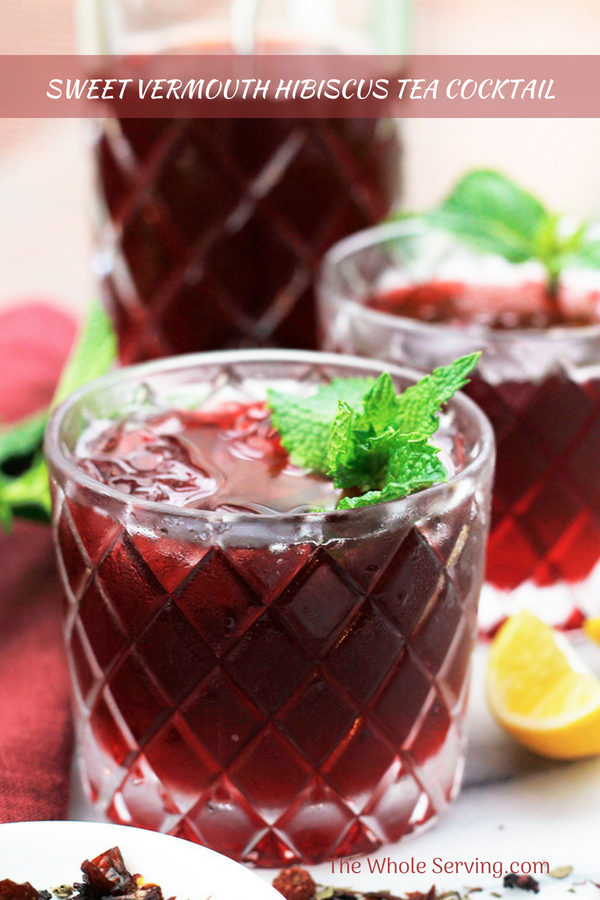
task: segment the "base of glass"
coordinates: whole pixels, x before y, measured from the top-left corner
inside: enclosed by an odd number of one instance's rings
[[[80,736],[79,768],[86,793],[97,808],[115,823],[137,826],[185,838],[253,866],[279,868],[298,863],[307,865],[318,864],[328,859],[361,855],[373,852],[380,846],[431,827],[460,789],[464,765],[464,740],[454,724],[438,752],[419,764],[407,750],[399,753],[369,797],[343,798],[318,774],[299,792],[286,811],[271,826],[255,810],[250,814],[244,799],[237,792],[224,773],[203,793],[203,798],[184,813],[185,799],[170,797],[142,754],[120,766],[97,743],[88,726]]]

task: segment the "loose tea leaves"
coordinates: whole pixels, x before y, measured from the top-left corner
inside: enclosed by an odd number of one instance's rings
[[[426,892],[415,891],[407,893],[405,898],[394,896],[389,890],[375,891],[365,893],[347,888],[339,888],[328,886],[317,886],[307,870],[298,866],[294,866],[282,870],[273,881],[273,887],[277,890],[288,900],[407,900],[441,900],[449,895],[437,895],[434,885]]]
[[[549,875],[554,878],[558,879],[562,879],[570,875],[573,871],[573,867],[568,865],[554,868],[555,869],[550,870]]]
[[[504,887],[509,888],[516,888],[526,891],[537,893],[540,891],[539,884],[536,879],[529,875],[518,875],[514,873],[510,873],[504,876],[503,883]]]

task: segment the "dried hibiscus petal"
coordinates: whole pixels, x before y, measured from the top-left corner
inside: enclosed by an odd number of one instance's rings
[[[0,900],[39,900],[40,894],[29,882],[17,883],[9,879],[5,879],[0,882]]]
[[[101,897],[108,895],[121,896],[135,892],[138,888],[136,880],[127,869],[120,851],[118,847],[113,847],[92,860],[86,860],[82,863],[81,868],[86,882],[95,894]]]
[[[153,883],[137,883],[143,880],[138,876],[131,874],[126,867],[121,853],[118,847],[114,847],[91,860],[85,860],[81,866],[85,881],[72,886],[62,885],[51,893],[45,890],[37,891],[28,881],[20,884],[8,879],[0,882],[0,900],[77,900],[163,900],[163,895],[160,887]],[[176,900],[172,897],[168,900]]]

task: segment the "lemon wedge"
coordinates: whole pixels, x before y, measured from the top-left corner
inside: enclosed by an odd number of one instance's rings
[[[583,625],[583,629],[586,635],[597,644],[600,644],[600,617],[594,617],[586,620]]]
[[[515,739],[532,751],[551,758],[570,759],[600,754],[600,682],[582,661],[564,636],[527,611],[523,611],[506,621],[492,643],[488,658],[486,687],[489,706],[496,719]]]

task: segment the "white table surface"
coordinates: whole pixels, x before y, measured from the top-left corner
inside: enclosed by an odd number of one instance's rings
[[[521,748],[500,730],[489,714],[484,698],[483,675],[487,649],[480,645],[475,654],[469,717],[470,736],[463,791],[447,812],[433,827],[362,858],[360,872],[340,875],[338,865],[332,875],[332,862],[310,868],[317,883],[369,890],[388,889],[395,893],[428,889],[434,882],[440,891],[483,887],[486,900],[492,891],[509,895],[510,900],[526,900],[524,892],[502,891],[502,879],[488,874],[440,874],[435,871],[434,860],[475,862],[480,861],[501,861],[505,873],[512,862],[548,861],[550,869],[566,865],[574,866],[572,875],[560,881],[543,875],[539,877],[544,899],[555,893],[566,897],[569,890],[586,899],[600,900],[599,890],[588,879],[600,880],[600,758],[570,763],[556,763],[539,758]],[[412,859],[426,862],[425,874],[398,875],[368,871],[376,859],[397,863]],[[77,772],[74,772],[70,818],[104,821],[83,795]],[[577,647],[591,667],[600,674],[600,649],[581,638]],[[273,870],[265,870],[260,873],[269,882],[275,876]]]

